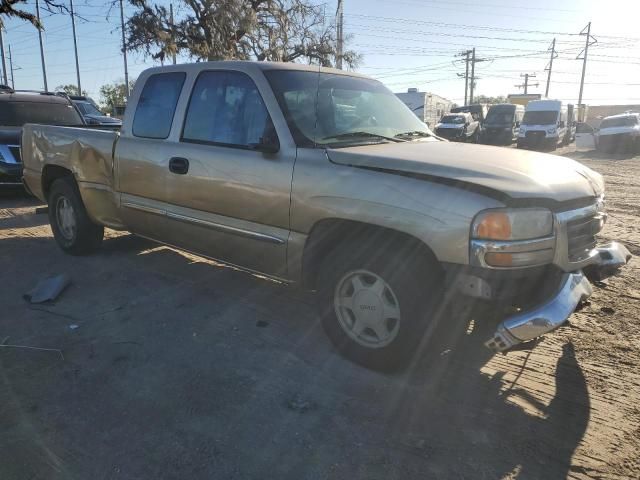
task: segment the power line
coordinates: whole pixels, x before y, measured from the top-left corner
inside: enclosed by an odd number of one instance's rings
[[[560,36],[577,37],[581,34],[573,32],[551,31],[522,29],[495,27],[477,24],[473,25],[467,24],[461,24],[420,20],[397,17],[391,17],[354,13],[350,13],[346,16],[365,18],[393,23],[428,25],[450,28],[458,28],[468,30],[477,30],[503,32],[521,33],[554,36]],[[599,35],[600,38],[605,38],[636,41],[640,41],[640,37],[619,36],[611,35]]]

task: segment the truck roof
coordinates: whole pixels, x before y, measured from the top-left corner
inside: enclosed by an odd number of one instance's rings
[[[0,90],[0,102],[23,102],[59,104],[69,105],[70,100],[64,96],[59,95],[51,92],[24,92],[4,91]]]
[[[559,110],[562,106],[562,102],[559,100],[533,100],[528,103],[526,107],[526,111],[536,111],[555,110]]]
[[[614,115],[605,117],[603,120],[614,119],[619,118],[623,118],[633,116],[640,116],[640,113],[634,112],[624,112],[626,113],[618,114]]]
[[[200,71],[212,69],[218,69],[229,68],[247,72],[259,70],[263,71],[274,70],[283,70],[328,73],[333,74],[357,77],[371,78],[363,74],[326,67],[321,67],[314,65],[307,65],[289,62],[277,62],[245,61],[230,60],[228,61],[216,61],[191,63],[153,67],[144,71],[150,74],[167,71]]]

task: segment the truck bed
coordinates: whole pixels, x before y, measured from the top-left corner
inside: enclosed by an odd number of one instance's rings
[[[36,196],[45,201],[40,179],[45,165],[62,167],[72,172],[78,183],[91,183],[105,186],[110,189],[113,187],[114,159],[113,155],[115,143],[120,134],[116,131],[67,127],[27,124],[23,130],[21,149],[25,180],[29,188]]]
[[[115,192],[115,171],[114,156],[115,146],[120,134],[116,131],[104,129],[68,127],[28,124],[23,129],[21,150],[24,170],[24,181],[35,196],[46,202],[46,193],[43,188],[49,175],[44,171],[53,168],[64,168],[74,176],[85,204],[99,207],[87,209],[95,221],[115,228],[122,227],[117,210],[117,196]]]

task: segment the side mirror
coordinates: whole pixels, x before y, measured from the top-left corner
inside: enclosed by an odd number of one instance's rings
[[[275,128],[270,119],[269,118],[268,123],[265,127],[263,134],[259,139],[257,143],[251,143],[247,145],[250,149],[270,154],[274,154],[278,152],[280,148],[279,142]]]
[[[515,123],[515,127],[518,128],[520,127],[520,121],[516,121]]]
[[[558,123],[558,127],[561,128],[565,128],[565,122],[563,121],[559,121]]]

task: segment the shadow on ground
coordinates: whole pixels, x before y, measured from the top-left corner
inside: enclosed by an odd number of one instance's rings
[[[560,479],[567,477],[573,452],[583,436],[589,419],[590,403],[585,380],[570,343],[564,346],[555,368],[555,397],[544,404],[516,382],[507,384],[499,371],[491,375],[480,372],[492,356],[482,345],[483,328],[466,335],[467,319],[447,309],[432,334],[439,340],[426,346],[408,370],[392,375],[378,374],[349,363],[334,352],[316,321],[310,297],[295,290],[227,268],[213,266],[129,235],[106,240],[102,252],[91,257],[66,257],[50,242],[43,244],[36,238],[0,239],[0,249],[11,249],[21,261],[4,266],[3,279],[13,278],[13,288],[0,290],[5,316],[0,329],[0,339],[10,337],[5,343],[60,348],[65,360],[55,352],[0,348],[0,447],[0,478],[4,479],[309,478],[507,478]],[[75,284],[54,304],[31,309],[20,299],[22,291],[42,274],[63,271],[71,275]],[[531,406],[538,414],[528,413],[514,398]]]

